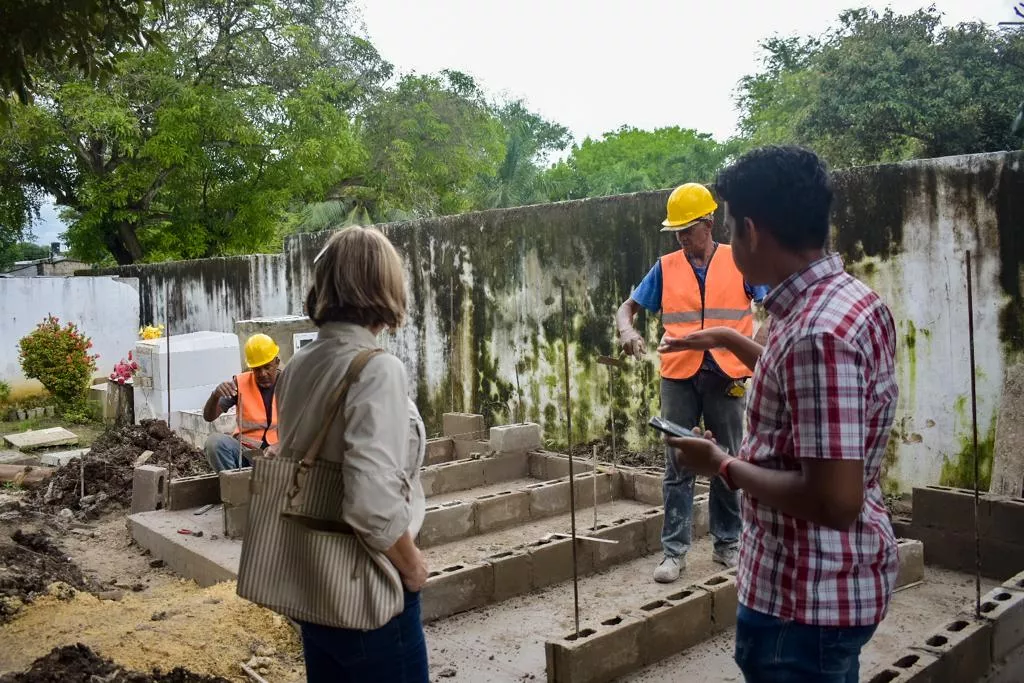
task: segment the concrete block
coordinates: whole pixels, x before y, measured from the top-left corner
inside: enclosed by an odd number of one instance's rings
[[[1021,683],[1024,679],[1024,645],[1013,651],[1003,662],[994,663],[984,678],[979,681],[979,683]]]
[[[667,597],[641,606],[637,613],[645,622],[644,631],[641,643],[643,664],[648,665],[669,657],[703,641],[710,635],[712,627],[712,593],[692,587],[688,587]]]
[[[484,533],[522,524],[530,521],[531,507],[531,497],[528,491],[510,491],[478,497],[473,502],[475,507],[476,533]]]
[[[597,530],[592,534],[596,537],[616,541],[614,544],[590,542],[593,558],[594,570],[599,571],[623,562],[643,556],[647,551],[645,520],[640,518],[637,519],[618,519],[610,525],[599,525]]]
[[[645,539],[647,552],[652,554],[662,552],[661,536],[664,524],[664,509],[660,507],[646,511],[643,515],[645,529]]]
[[[663,505],[662,477],[644,472],[637,472],[634,477],[634,495],[633,499],[639,502],[654,506],[658,506]]]
[[[39,460],[41,464],[53,467],[64,467],[72,461],[81,458],[89,453],[90,449],[84,448],[65,451],[44,453],[39,456]]]
[[[455,439],[454,443],[455,461],[476,458],[491,452],[490,443],[485,441],[476,441]]]
[[[439,439],[431,439],[426,442],[425,453],[423,465],[425,466],[434,465],[451,461],[454,457],[454,441],[449,438],[441,438]]]
[[[542,478],[548,480],[564,478],[569,476],[570,470],[570,465],[568,456],[557,454],[549,454],[547,459],[546,468],[546,473]],[[574,471],[578,471],[576,468],[580,465],[579,459],[574,459]]]
[[[248,520],[249,508],[249,504],[235,505],[225,503],[223,506],[224,536],[227,538],[236,539],[244,537]]]
[[[618,480],[617,487],[619,497],[628,500],[636,500],[635,487],[635,478],[636,474],[634,470],[621,468],[615,471],[615,475]]]
[[[164,509],[166,503],[166,489],[169,476],[167,468],[150,465],[144,465],[133,470],[133,481],[131,507],[132,514]]]
[[[167,510],[182,510],[220,502],[220,479],[217,473],[171,479],[168,485],[168,497]]]
[[[918,651],[907,651],[891,664],[878,670],[867,673],[866,677],[861,679],[873,683],[941,683],[937,677],[939,670],[939,660],[937,656],[926,652]]]
[[[529,544],[526,549],[531,558],[531,582],[534,588],[541,588],[572,579],[573,573],[572,539],[556,539],[554,540],[542,540]],[[592,542],[577,540],[576,547],[578,575],[583,576],[592,572],[593,566]]]
[[[462,440],[480,441],[486,439],[486,429],[483,415],[464,413],[445,413],[442,417],[442,431],[444,436]]]
[[[572,634],[558,640],[545,642],[548,683],[601,683],[610,681],[636,670],[642,665],[641,640],[644,629],[644,620],[632,615],[622,614],[603,621],[597,626],[583,629],[577,634]]]
[[[924,580],[924,546],[919,540],[911,539],[899,539],[898,548],[899,569],[895,587],[899,588],[917,582]]]
[[[440,506],[428,507],[419,535],[419,544],[421,548],[425,548],[438,545],[474,534],[475,528],[475,509],[472,502],[454,501]]]
[[[54,427],[45,429],[28,431],[4,435],[4,439],[17,449],[25,450],[64,445],[78,444],[79,437],[72,432],[61,427]]]
[[[528,486],[526,490],[530,493],[530,507],[531,519],[540,519],[564,513],[570,510],[570,489],[568,481],[559,481]]]
[[[524,454],[507,454],[503,455],[494,455],[481,459],[485,484],[490,485],[506,481],[528,477],[530,473],[528,456]]]
[[[0,465],[36,465],[40,464],[39,456],[36,455],[23,453],[18,451],[2,450],[0,453]]]
[[[940,486],[913,487],[912,497],[913,521],[914,525],[956,532],[974,534],[974,511],[975,505],[973,491]],[[984,537],[988,528],[990,511],[988,498],[983,494],[979,501],[979,530]]]
[[[252,468],[243,468],[236,470],[226,470],[219,473],[220,502],[234,506],[248,505],[250,498],[250,485],[252,477]]]
[[[435,494],[456,492],[484,486],[484,463],[480,460],[459,460],[437,466],[435,485]]]
[[[520,424],[492,427],[490,431],[490,444],[492,449],[499,453],[529,452],[542,448],[542,433],[540,425],[533,423]]]
[[[692,538],[699,538],[708,534],[710,525],[709,498],[710,493],[695,495],[692,510]]]
[[[992,648],[991,657],[993,662],[1000,662],[1013,651],[1024,644],[1024,593],[1017,591],[1010,591],[1001,587],[993,590],[982,597],[981,610],[982,618],[992,623]]]
[[[575,499],[576,509],[594,507],[595,488],[594,476],[592,472],[581,473],[577,472],[574,478],[575,488]],[[614,486],[614,477],[609,474],[598,472],[596,478],[597,498],[598,504],[610,502],[613,498]]]
[[[456,565],[430,573],[422,594],[422,621],[425,623],[479,607],[490,603],[493,592],[493,572],[491,564],[477,564],[475,565]]]
[[[1024,498],[1016,498],[988,495],[987,499],[989,512],[988,525],[983,535],[996,540],[1020,545],[1024,545]]]
[[[735,568],[713,575],[698,583],[697,587],[710,593],[712,597],[712,615],[713,631],[718,632],[735,626],[738,606],[737,588],[735,578]]]
[[[434,467],[425,467],[420,469],[419,476],[420,481],[425,497],[429,498],[440,493],[436,488],[436,484],[440,481],[437,471]]]
[[[947,624],[924,639],[922,643],[912,649],[928,652],[937,656],[940,660],[936,665],[936,680],[953,682],[974,681],[984,675],[991,665],[992,623],[986,620],[976,621],[971,616],[961,616]]]
[[[1014,591],[1024,591],[1024,570],[1006,580],[1002,585],[1003,588]]]
[[[485,558],[485,561],[493,567],[493,602],[499,602],[515,596],[526,594],[532,590],[532,559],[530,554],[526,552],[507,551]]]
[[[919,526],[915,523],[907,531],[907,536],[922,541],[924,545],[925,563],[947,569],[973,574],[976,568],[975,557],[976,548],[973,534],[946,531],[946,530]],[[984,537],[981,540],[981,572],[983,576],[1001,581],[1007,580],[1024,566],[1024,546]]]

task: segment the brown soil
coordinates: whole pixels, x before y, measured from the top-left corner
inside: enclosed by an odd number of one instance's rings
[[[614,460],[617,465],[636,467],[653,467],[660,468],[664,467],[664,447],[658,446],[642,452],[626,450],[619,444],[614,455]],[[593,457],[594,446],[598,446],[598,459],[600,463],[612,463],[613,455],[609,441],[599,440],[584,444],[575,445],[572,451],[575,457],[590,459]]]
[[[97,519],[101,514],[130,506],[133,472],[136,460],[146,450],[153,452],[147,463],[167,467],[172,478],[207,473],[211,471],[202,453],[172,432],[163,420],[143,420],[141,424],[108,429],[95,440],[84,464],[85,496],[80,495],[82,475],[79,461],[74,461],[56,471],[47,486],[36,490],[27,501],[32,508],[55,512],[65,508],[71,510],[80,519]]]
[[[0,538],[0,625],[8,621],[39,596],[48,594],[69,600],[77,590],[88,590],[94,587],[73,561],[55,545],[51,537],[44,532],[18,529],[7,537]]]
[[[99,680],[109,683],[226,683],[226,679],[195,674],[178,666],[166,674],[157,669],[148,674],[126,671],[108,659],[103,659],[86,646],[78,642],[78,644],[54,648],[51,652],[35,661],[28,671],[0,676],[0,683],[90,683]]]

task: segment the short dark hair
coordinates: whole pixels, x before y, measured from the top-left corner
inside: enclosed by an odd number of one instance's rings
[[[833,197],[832,185],[826,165],[813,151],[797,146],[766,146],[748,152],[718,174],[714,186],[719,197],[729,205],[729,213],[735,220],[737,229],[743,230],[743,219],[750,218],[755,224],[771,233],[783,248],[794,251],[822,248],[828,243],[830,210]]]

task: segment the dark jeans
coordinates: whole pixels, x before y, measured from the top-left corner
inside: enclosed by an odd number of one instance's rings
[[[306,670],[307,683],[361,683],[369,681],[385,681],[397,683],[429,683],[428,660],[424,634],[421,622],[420,595],[406,592],[405,610],[381,628],[370,631],[362,631],[328,627],[300,622]]]
[[[661,379],[662,417],[687,428],[697,426],[703,416],[705,428],[713,432],[718,443],[732,455],[738,454],[742,437],[745,399],[726,395],[732,380],[711,371],[701,370],[693,378],[686,380]],[[695,474],[677,465],[673,449],[666,447],[666,466],[663,484],[665,513],[661,540],[664,554],[670,557],[684,556],[690,548],[692,536],[692,516]],[[738,494],[728,489],[718,476],[711,479],[709,507],[711,532],[717,551],[737,547],[741,528]]]
[[[251,462],[243,454],[240,442],[235,438],[226,434],[214,433],[206,439],[204,451],[209,464],[217,472],[242,468],[251,466]]]
[[[861,650],[874,634],[877,625],[857,627],[823,627],[787,622],[739,605],[737,617],[735,659],[747,683],[859,683],[859,659]]]

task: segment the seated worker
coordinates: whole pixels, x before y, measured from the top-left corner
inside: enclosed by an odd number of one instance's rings
[[[248,339],[245,346],[246,363],[249,370],[217,386],[204,406],[204,418],[211,423],[233,406],[237,406],[236,413],[237,426],[232,436],[216,433],[209,436],[205,444],[205,452],[208,462],[217,472],[251,466],[251,462],[243,455],[244,451],[256,449],[262,450],[278,442],[276,400],[274,395],[280,367],[279,348],[270,337],[264,334],[256,334]]]

